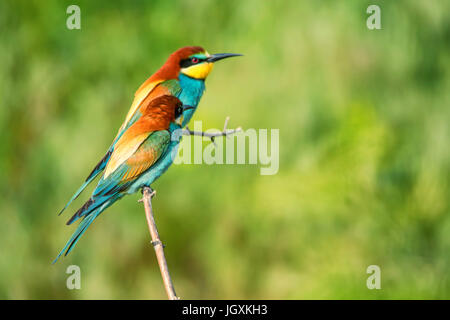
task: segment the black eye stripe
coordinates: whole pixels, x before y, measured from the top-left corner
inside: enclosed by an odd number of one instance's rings
[[[175,110],[175,118],[176,118],[182,114],[183,110],[183,108],[181,107],[177,107]]]
[[[198,64],[204,61],[206,61],[207,60],[202,58],[192,57],[198,60],[197,61],[195,64],[192,60],[192,58],[185,59],[180,61],[180,67],[182,68],[186,68],[193,65]]]

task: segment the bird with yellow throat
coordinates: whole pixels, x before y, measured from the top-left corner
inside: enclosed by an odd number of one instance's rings
[[[103,174],[99,184],[115,174],[123,164],[145,141],[145,136],[136,137],[132,132],[143,117],[146,117],[148,108],[154,101],[163,96],[172,96],[178,99],[183,107],[179,123],[180,127],[186,126],[195,112],[205,89],[205,81],[217,61],[231,57],[240,56],[240,54],[228,53],[210,54],[200,46],[191,46],[181,48],[171,54],[163,66],[144,82],[136,92],[134,99],[125,119],[107,152],[94,168],[84,182],[61,211],[60,215],[102,171]],[[103,196],[93,194],[85,204],[75,214],[68,222],[69,225],[83,216],[83,220],[81,224],[85,223],[85,218],[95,211],[97,216],[105,209],[124,195],[136,192],[141,186],[148,186],[170,167],[173,161],[173,155],[177,150],[180,140],[174,139],[168,145],[163,154],[160,154],[157,162],[150,165],[144,163],[142,168],[148,168],[139,173],[139,183],[135,183],[124,188],[117,185],[112,185],[108,188],[102,187]],[[70,242],[65,247],[67,255],[72,249],[79,237],[77,237],[75,242],[69,246]],[[83,230],[90,225],[91,220]],[[131,135],[134,139],[128,139]]]

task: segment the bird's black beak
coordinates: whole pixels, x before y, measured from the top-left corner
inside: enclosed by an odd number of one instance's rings
[[[242,54],[226,53],[221,53],[217,54],[213,54],[206,60],[209,62],[215,62],[226,58],[238,56],[242,56]]]

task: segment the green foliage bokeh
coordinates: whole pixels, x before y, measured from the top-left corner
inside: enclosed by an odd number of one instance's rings
[[[154,186],[158,192],[153,206],[177,293],[183,298],[331,299],[450,298],[450,217],[449,212],[450,182],[450,41],[449,6],[447,1],[205,1],[7,1],[0,1],[0,215],[0,299],[165,299],[165,295],[138,194],[121,200],[99,217],[68,257],[51,266],[51,262],[75,228],[64,226],[69,216],[89,195],[85,192],[62,218],[56,215],[107,149],[130,106],[136,88],[161,65],[172,51],[186,45],[201,45],[211,53],[236,52],[246,56],[218,62],[206,83],[207,89],[193,120],[201,119],[207,128],[221,128],[226,115],[231,117],[230,127],[280,129],[280,169],[277,175],[262,176],[257,165],[175,165]],[[67,290],[65,268],[72,264],[81,266],[82,290]],[[381,290],[366,289],[366,267],[379,264],[382,273]],[[368,30],[366,8],[373,3],[381,6],[382,30]],[[66,29],[66,8],[73,3],[81,7],[81,30]]]

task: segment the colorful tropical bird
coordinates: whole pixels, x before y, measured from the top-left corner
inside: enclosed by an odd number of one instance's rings
[[[173,161],[179,144],[179,139],[169,139],[175,129],[186,126],[196,110],[205,88],[204,81],[213,68],[213,63],[226,58],[241,55],[226,53],[209,55],[202,47],[184,47],[174,52],[160,69],[142,84],[136,93],[131,107],[113,142],[105,155],[95,167],[85,181],[61,211],[60,214],[77,198],[90,182],[103,171],[103,175],[91,197],[74,215],[66,224],[70,224],[82,217],[84,218],[73,235],[54,262],[65,252],[65,256],[71,251],[81,236],[97,216],[116,201],[124,196],[135,192],[144,186],[148,186],[166,171]],[[175,109],[182,113],[177,124],[172,122],[166,129],[162,124],[167,124],[167,117],[162,117],[157,105],[161,106],[171,104],[170,99],[176,99],[181,102],[181,109]],[[163,104],[161,98],[166,100]]]
[[[240,54],[224,53],[211,55],[201,47],[197,46],[190,46],[181,48],[174,52],[160,69],[144,82],[137,91],[130,109],[112,144],[104,156],[95,167],[80,187],[61,211],[60,214],[73,202],[96,176],[106,168],[109,161],[118,141],[131,125],[135,123],[142,115],[142,109],[152,100],[162,95],[172,95],[178,97],[184,105],[193,106],[184,112],[184,120],[181,127],[185,127],[192,117],[204,92],[205,86],[204,82],[211,71],[215,62],[227,58],[235,56],[240,56]],[[114,165],[108,165],[105,173],[109,176]]]
[[[54,262],[65,252],[65,256],[71,251],[79,239],[94,220],[108,207],[127,194],[132,194],[143,187],[148,186],[168,168],[166,154],[170,154],[172,150],[172,145],[178,143],[173,135],[176,129],[180,129],[183,119],[183,112],[193,108],[189,106],[184,106],[178,98],[170,95],[163,95],[147,102],[141,108],[142,114],[140,118],[130,126],[118,140],[108,162],[104,173],[88,201],[77,211],[67,223],[69,225],[78,219],[83,218],[75,232],[57,257]]]

